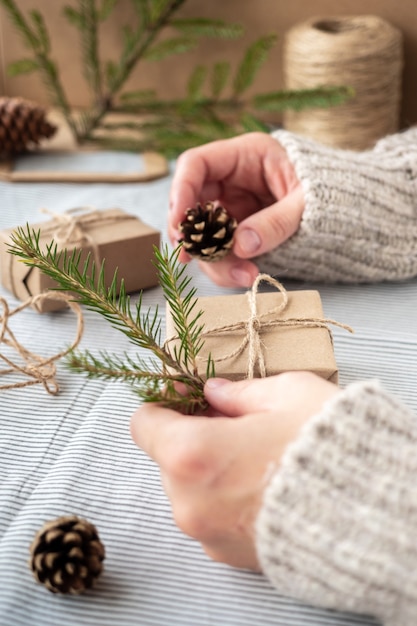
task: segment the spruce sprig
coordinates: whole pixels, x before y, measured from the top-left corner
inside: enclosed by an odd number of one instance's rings
[[[103,56],[100,41],[103,26],[117,8],[117,0],[78,0],[75,6],[64,6],[64,14],[71,26],[76,28],[79,34],[83,73],[92,93],[91,105],[82,112],[74,112],[60,77],[60,69],[53,56],[46,22],[39,11],[23,12],[16,0],[0,0],[0,4],[5,10],[32,56],[15,61],[8,66],[8,73],[14,76],[38,71],[51,95],[53,104],[61,111],[77,143],[92,142],[112,149],[135,151],[159,151],[169,157],[175,157],[188,148],[217,139],[222,139],[252,130],[268,132],[266,112],[338,105],[355,95],[348,87],[342,86],[262,93],[254,96],[247,94],[276,41],[275,34],[262,35],[248,46],[234,72],[229,61],[218,61],[211,68],[200,64],[192,70],[186,83],[184,96],[174,100],[167,100],[147,90],[123,91],[132,73],[147,64],[161,61],[168,57],[193,51],[204,37],[238,40],[245,33],[242,25],[204,17],[181,18],[176,16],[187,0],[131,0],[133,19],[123,27],[120,34],[122,43],[119,57],[108,59]],[[137,132],[120,136],[120,124],[109,123],[108,113],[119,113],[137,118]]]
[[[180,266],[178,259],[180,246],[170,253],[167,246],[154,249],[156,266],[164,294],[171,311],[179,340],[175,342],[161,342],[161,320],[157,308],[144,310],[141,292],[135,305],[126,293],[123,279],[119,281],[116,270],[109,288],[105,284],[105,262],[98,269],[89,254],[85,262],[81,262],[82,250],[59,250],[53,241],[43,250],[40,245],[40,231],[36,232],[28,226],[16,228],[11,237],[10,253],[21,258],[26,265],[37,268],[57,282],[57,290],[69,292],[82,304],[106,318],[112,326],[126,335],[131,343],[150,352],[151,356],[145,360],[138,356],[134,359],[125,352],[123,358],[101,351],[99,358],[88,351],[71,353],[67,363],[73,370],[84,373],[89,377],[98,377],[108,379],[121,379],[130,383],[143,401],[159,402],[164,406],[192,414],[207,407],[203,392],[204,380],[198,373],[196,358],[204,343],[201,337],[203,325],[199,322],[202,312],[196,310],[196,289],[190,286],[191,279],[185,275],[185,266]],[[209,357],[206,369],[206,377],[215,375],[213,361]]]

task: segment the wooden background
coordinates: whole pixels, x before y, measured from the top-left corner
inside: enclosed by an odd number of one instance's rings
[[[177,56],[162,62],[148,62],[137,68],[127,84],[125,89],[156,88],[160,96],[169,97],[180,96],[184,91],[187,78],[192,68],[198,62],[209,64],[226,58],[236,66],[246,46],[260,36],[274,31],[279,37],[278,43],[271,53],[268,61],[262,69],[252,90],[258,92],[282,88],[282,44],[284,33],[295,24],[312,16],[328,16],[362,14],[376,14],[388,20],[403,32],[405,45],[405,61],[401,126],[407,126],[417,122],[417,0],[319,0],[238,0],[188,0],[178,15],[184,17],[209,17],[238,22],[245,26],[246,34],[238,41],[203,40],[196,52]],[[61,14],[64,4],[77,5],[69,0],[17,0],[18,6],[25,12],[35,7],[43,13],[50,31],[54,57],[61,69],[61,76],[71,104],[75,106],[82,106],[88,103],[90,95],[83,78],[78,54],[79,48],[78,33]],[[47,94],[39,76],[35,74],[14,78],[7,77],[6,68],[8,63],[28,55],[19,37],[4,12],[0,9],[0,93],[11,96],[20,95],[48,104]],[[129,0],[119,0],[119,4],[111,19],[104,26],[101,41],[102,58],[112,58],[120,48],[120,30],[123,24],[127,24],[132,13]]]

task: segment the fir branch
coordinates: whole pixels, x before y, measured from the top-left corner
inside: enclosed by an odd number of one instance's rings
[[[45,42],[41,42],[29,25],[23,14],[18,8],[14,0],[0,0],[0,4],[4,7],[12,21],[21,34],[26,45],[33,50],[35,61],[39,67],[44,82],[51,95],[56,106],[62,111],[67,122],[75,137],[78,139],[78,131],[71,115],[71,109],[59,77],[57,66],[50,58],[48,51],[45,51]],[[46,28],[42,21],[41,31],[46,31],[38,34],[49,39]]]
[[[176,332],[180,340],[180,348],[174,347],[175,360],[182,364],[186,371],[194,376],[198,375],[198,371],[196,359],[204,343],[201,337],[204,325],[197,323],[203,313],[201,311],[191,317],[197,303],[195,288],[188,289],[191,281],[190,277],[185,276],[185,267],[178,264],[179,247],[169,256],[167,246],[161,251],[155,249],[156,264],[161,284],[166,300],[169,304]]]
[[[157,43],[142,53],[143,58],[149,61],[160,61],[170,56],[187,52],[195,49],[197,45],[196,39],[189,37],[177,37],[173,38],[169,38]]]
[[[64,6],[65,17],[79,30],[83,53],[83,70],[94,97],[91,107],[79,115],[72,112],[59,77],[59,69],[51,57],[49,37],[45,23],[39,11],[31,11],[27,21],[14,0],[0,0],[33,56],[10,64],[8,68],[10,76],[39,71],[55,105],[61,110],[77,142],[92,141],[100,145],[120,150],[159,150],[169,157],[176,157],[182,151],[205,142],[252,130],[269,130],[262,117],[266,111],[299,110],[309,107],[325,107],[341,104],[354,94],[348,87],[319,87],[309,90],[271,92],[244,98],[244,94],[252,84],[276,39],[275,34],[261,37],[247,48],[234,76],[230,78],[230,63],[221,61],[214,64],[213,69],[198,65],[192,71],[185,87],[185,96],[176,100],[161,99],[152,89],[121,93],[124,84],[140,62],[160,59],[194,49],[201,37],[236,38],[244,32],[240,25],[206,18],[178,18],[174,16],[186,0],[131,0],[138,22],[124,27],[122,52],[119,59],[110,59],[101,65],[99,50],[99,26],[113,12],[118,0],[78,0],[78,8]],[[141,117],[136,127],[139,137],[103,137],[103,132],[117,128],[106,123],[106,115],[110,112],[133,113]],[[181,36],[158,39],[167,27],[173,28]],[[230,95],[222,96],[227,88]]]
[[[82,46],[84,59],[84,69],[87,82],[90,86],[95,96],[96,100],[100,101],[102,97],[102,88],[101,71],[98,48],[98,25],[99,15],[96,9],[96,5],[95,0],[81,0],[80,5],[80,12],[83,26],[81,33]]]
[[[207,76],[207,68],[203,65],[197,65],[194,69],[189,78],[187,86],[187,93],[188,99],[192,100],[196,100],[200,98],[203,86]]]
[[[170,23],[172,27],[173,27],[185,35],[196,37],[206,36],[205,37],[228,39],[233,39],[241,37],[244,33],[244,28],[239,24],[227,23],[222,20],[217,20],[205,18],[188,18],[186,19],[173,19]]]
[[[41,49],[44,54],[49,54],[51,49],[49,36],[42,14],[37,10],[32,10],[30,13],[36,32],[39,43]]]
[[[108,19],[113,11],[118,2],[118,0],[102,0],[101,6],[98,11],[98,17],[100,21],[104,21]]]
[[[237,70],[234,82],[234,92],[235,96],[241,95],[247,89],[251,86],[256,74],[260,67],[265,61],[271,48],[275,45],[277,36],[274,34],[262,37],[253,43],[246,52]]]
[[[190,279],[184,276],[184,266],[179,267],[178,258],[180,246],[170,255],[167,246],[161,251],[155,248],[156,263],[162,288],[173,315],[179,338],[179,346],[172,349],[161,343],[161,321],[157,310],[143,310],[141,293],[132,313],[130,297],[126,294],[123,279],[120,283],[115,272],[110,287],[106,287],[104,261],[99,269],[89,257],[81,264],[82,249],[70,253],[65,250],[59,251],[53,241],[47,245],[44,252],[39,245],[40,232],[35,232],[28,226],[16,229],[11,237],[12,243],[8,251],[22,259],[29,267],[36,267],[55,281],[58,289],[74,294],[79,302],[91,310],[100,313],[112,326],[126,335],[131,343],[150,352],[153,357],[146,362],[140,358],[135,362],[130,357],[124,360],[103,353],[100,359],[87,352],[83,355],[73,354],[70,362],[77,371],[83,371],[88,375],[109,378],[122,378],[134,383],[134,387],[144,401],[161,401],[165,406],[178,407],[188,411],[205,408],[206,404],[203,391],[204,382],[198,373],[195,359],[203,344],[201,339],[202,325],[197,324],[202,312],[195,312],[196,301],[194,288],[189,289]],[[214,375],[213,361],[209,359],[207,370],[208,375]],[[177,388],[178,382],[185,386],[185,394],[179,392]]]
[[[211,84],[211,94],[214,99],[218,99],[225,87],[231,70],[230,63],[226,62],[219,62],[214,65],[212,73]]]
[[[256,95],[252,100],[254,108],[264,111],[281,111],[286,109],[290,109],[298,111],[312,107],[322,108],[342,103],[354,96],[354,90],[348,86],[324,86],[311,89],[299,90],[285,90]]]

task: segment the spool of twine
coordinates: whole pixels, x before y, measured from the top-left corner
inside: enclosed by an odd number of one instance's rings
[[[369,148],[381,137],[397,131],[399,127],[403,57],[403,40],[401,32],[382,18],[371,15],[312,18],[292,28],[286,35],[283,55],[285,88],[290,89],[304,89],[325,86],[343,85],[352,87],[355,92],[353,98],[340,105],[320,109],[309,108],[302,111],[285,111],[283,120],[285,128],[332,146],[356,150]]]

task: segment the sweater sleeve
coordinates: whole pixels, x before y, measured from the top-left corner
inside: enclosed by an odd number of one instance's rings
[[[286,131],[277,131],[273,135],[286,150],[302,186],[305,198],[305,209],[299,229],[287,242],[256,259],[260,271],[305,280],[351,283],[406,279],[417,275],[417,127],[405,132],[390,136],[377,143],[372,151],[356,152],[331,148]]]
[[[262,569],[279,591],[309,603],[335,609],[373,615],[389,626],[415,626],[417,611],[417,425],[412,415],[407,409],[381,389],[376,380],[352,384],[334,398],[306,425],[297,441],[288,447],[280,465],[267,486],[256,526],[257,550]]]

